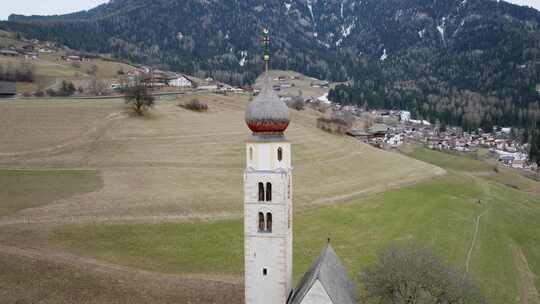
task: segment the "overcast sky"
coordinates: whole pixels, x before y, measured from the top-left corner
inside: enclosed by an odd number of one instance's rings
[[[61,14],[90,9],[102,3],[108,2],[108,0],[0,0],[0,20],[5,20],[11,14],[16,13],[14,14],[33,15],[31,14],[42,15]],[[536,9],[540,10],[540,0],[508,0],[508,2],[535,7]]]

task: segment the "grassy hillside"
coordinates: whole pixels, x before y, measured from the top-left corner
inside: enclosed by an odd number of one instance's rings
[[[319,253],[327,237],[331,237],[334,247],[356,278],[363,267],[373,262],[376,250],[392,241],[414,239],[434,247],[447,262],[464,271],[467,253],[471,246],[477,216],[484,213],[480,223],[478,239],[472,250],[470,265],[471,274],[478,283],[491,303],[518,303],[524,287],[520,283],[522,277],[527,278],[526,266],[534,273],[540,273],[540,238],[536,232],[540,229],[540,199],[475,177],[455,174],[401,189],[393,190],[338,206],[296,212],[294,237],[295,263],[295,279],[299,278]],[[55,231],[50,238],[76,254],[93,256],[110,261],[165,272],[225,273],[242,274],[242,222],[238,220],[176,224],[136,225],[65,226]],[[539,288],[540,282],[526,278],[523,283]],[[518,267],[522,262],[520,256],[524,257],[526,268]]]
[[[51,220],[68,217],[139,217],[178,218],[226,216],[240,216],[243,206],[242,174],[245,164],[245,141],[249,133],[244,121],[244,110],[249,98],[244,95],[227,96],[207,94],[186,96],[170,101],[159,101],[151,116],[146,118],[130,117],[124,110],[122,101],[84,102],[20,102],[0,103],[0,114],[11,131],[0,134],[0,141],[7,144],[0,147],[0,166],[23,168],[43,167],[84,168],[99,169],[105,184],[101,190],[71,199],[67,198],[56,203],[54,207],[29,210],[13,217]],[[313,208],[345,201],[371,193],[411,183],[443,173],[442,169],[417,161],[412,161],[404,156],[375,149],[350,138],[331,135],[317,129],[315,123],[318,114],[310,110],[300,112],[292,111],[292,123],[285,136],[293,143],[295,194],[295,205],[297,209]],[[209,113],[195,113],[176,106],[195,98],[209,104]]]
[[[21,210],[49,204],[59,199],[70,197],[75,195],[94,191],[100,188],[101,181],[96,171],[70,170],[6,170],[0,169],[0,217]]]
[[[14,57],[0,56],[0,65],[5,67],[9,66],[16,67],[22,64],[27,64],[33,67],[35,74],[35,82],[17,82],[17,93],[32,93],[38,90],[45,90],[49,88],[54,88],[63,81],[69,81],[74,83],[77,88],[82,87],[86,89],[90,84],[93,79],[109,84],[116,81],[118,77],[118,71],[122,70],[126,73],[135,69],[133,66],[119,62],[107,61],[100,59],[92,59],[87,62],[75,63],[62,60],[61,56],[66,54],[63,50],[53,54],[40,54],[39,59],[26,59],[23,57]],[[0,47],[2,43],[4,38],[0,37]]]
[[[0,166],[7,168],[28,168],[28,171],[0,170],[0,183],[6,191],[0,193],[0,208],[5,211],[0,224],[19,223],[25,225],[0,228],[0,243],[6,240],[21,247],[45,246],[47,250],[96,258],[100,261],[163,273],[213,275],[242,278],[242,172],[244,165],[244,140],[249,134],[242,117],[249,96],[200,94],[183,96],[170,100],[159,100],[151,115],[145,118],[131,117],[120,100],[92,101],[0,102],[0,120],[6,127],[0,135]],[[462,270],[466,269],[467,255],[470,250],[469,270],[492,303],[529,303],[523,299],[534,299],[539,283],[534,274],[540,274],[539,237],[540,198],[524,192],[534,192],[539,183],[519,175],[515,171],[495,170],[493,165],[470,159],[427,150],[416,150],[410,155],[426,162],[372,148],[353,139],[324,133],[314,126],[319,114],[311,110],[291,112],[292,122],[286,134],[293,145],[295,225],[295,279],[299,278],[319,253],[328,237],[356,279],[362,268],[374,261],[376,250],[392,241],[414,239],[432,246],[449,263]],[[13,290],[20,288],[39,292],[40,287],[15,275],[4,276],[0,280],[6,280]],[[177,106],[195,98],[209,104],[209,113],[194,113]],[[0,265],[25,273],[31,273],[15,260],[0,254]],[[52,267],[42,271],[70,280],[74,271]],[[72,300],[54,280],[49,285],[62,300]],[[106,303],[123,296],[115,288],[98,300]],[[100,287],[86,270],[83,274],[89,282],[90,294]],[[481,215],[477,242],[471,247],[477,218]],[[92,171],[57,171],[50,168],[84,168]],[[197,304],[198,296],[184,298]],[[121,282],[118,288],[133,288]],[[37,220],[43,225],[26,225]],[[185,299],[172,294],[170,299]],[[238,300],[239,287],[233,297]],[[69,257],[70,264],[78,259]]]

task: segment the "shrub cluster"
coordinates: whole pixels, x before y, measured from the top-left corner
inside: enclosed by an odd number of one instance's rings
[[[204,112],[208,111],[209,108],[207,104],[203,102],[201,102],[197,99],[192,99],[191,101],[185,104],[181,105],[181,107],[182,107],[189,110],[199,112]]]
[[[300,96],[292,98],[293,99],[288,102],[287,103],[288,107],[294,109],[298,111],[301,111],[305,109],[305,103],[302,97]]]
[[[344,134],[353,126],[355,119],[354,115],[349,112],[342,111],[338,111],[333,113],[330,117],[319,117],[317,120],[317,127],[327,132],[339,134]]]
[[[56,90],[52,88],[50,88],[45,92],[49,96],[57,96],[62,97],[71,96],[76,92],[76,88],[72,82],[64,81],[63,81],[59,89]]]

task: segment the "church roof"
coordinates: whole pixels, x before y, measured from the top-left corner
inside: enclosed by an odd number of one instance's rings
[[[358,304],[358,298],[357,287],[351,276],[347,271],[336,254],[332,247],[328,244],[319,257],[303,277],[289,299],[287,304],[300,304],[315,283],[318,279],[334,304]]]
[[[245,117],[246,122],[249,128],[255,133],[283,133],[290,123],[288,106],[282,101],[279,98],[273,89],[268,75],[265,75],[262,89],[260,93],[248,107]]]

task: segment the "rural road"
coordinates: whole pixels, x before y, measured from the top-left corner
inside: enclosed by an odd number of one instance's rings
[[[125,95],[107,95],[105,96],[74,96],[62,97],[58,96],[54,97],[20,97],[8,98],[0,99],[0,102],[19,101],[39,101],[44,100],[42,101],[51,100],[100,100],[117,99],[121,99],[125,97]],[[151,93],[150,95],[155,97],[166,96],[184,95],[192,92],[167,92],[165,93]]]

